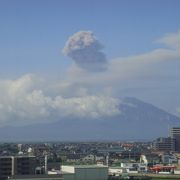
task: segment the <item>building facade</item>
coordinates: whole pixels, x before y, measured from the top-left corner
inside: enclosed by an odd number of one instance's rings
[[[5,179],[6,179],[14,174],[14,169],[13,169],[14,167],[12,163],[13,162],[12,158],[14,157],[10,156],[3,156],[5,157],[0,157],[0,179],[4,180]]]
[[[159,151],[164,151],[168,152],[171,151],[175,151],[175,139],[171,137],[159,137],[161,138],[157,138],[154,143],[154,148]]]
[[[36,163],[36,159],[35,156],[0,156],[0,179],[7,179],[9,177],[16,175],[22,175],[35,174]]]
[[[180,152],[180,127],[172,127],[170,132],[171,136],[171,138],[175,139],[175,151]]]
[[[81,165],[83,166],[61,166],[61,170],[63,173],[67,173],[74,174],[74,179],[72,180],[107,180],[108,178],[108,167],[106,166],[88,165],[90,166],[86,165],[88,166],[84,165]]]

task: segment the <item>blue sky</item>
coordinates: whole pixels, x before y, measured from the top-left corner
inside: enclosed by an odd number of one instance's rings
[[[114,59],[118,59],[126,58],[130,56],[134,57],[140,55],[152,52],[154,50],[168,47],[164,44],[155,42],[170,33],[176,33],[180,30],[179,11],[180,4],[179,0],[110,0],[102,1],[93,0],[89,1],[81,0],[25,0],[1,0],[0,4],[0,79],[5,81],[14,80],[16,85],[16,80],[20,79],[28,74],[34,74],[42,78],[42,77],[56,83],[60,79],[69,84],[76,82],[72,77],[75,70],[75,78],[79,78],[76,71],[78,71],[73,69],[73,61],[68,57],[63,55],[62,50],[68,38],[77,32],[83,30],[92,31],[105,48],[103,50],[109,63]],[[115,87],[107,82],[107,86],[94,83],[90,85],[86,82],[90,79],[94,78],[94,74],[89,73],[84,75],[89,78],[82,81],[81,89],[85,88],[91,95],[99,89],[111,89],[113,97],[122,96],[134,96],[152,103],[169,111],[175,113],[180,106],[179,101],[179,92],[180,88],[178,84],[180,62],[177,60],[154,64],[151,69],[147,68],[149,73],[145,74],[146,70],[138,70],[136,79],[130,78],[121,81],[119,86]],[[63,95],[59,89],[54,92],[47,92],[43,87],[37,87],[44,93],[55,95],[59,91],[61,96],[66,97],[77,97],[77,95]],[[56,85],[51,84],[49,89],[55,89]],[[115,89],[120,92],[120,96],[114,93]],[[168,104],[170,98],[167,97],[172,97],[172,103]],[[128,72],[125,72],[125,76],[129,77]]]
[[[43,0],[34,1],[36,0],[22,1],[24,0],[6,1],[0,1],[0,22],[1,28],[0,32],[1,64],[1,72],[5,77],[13,71],[13,75],[17,73],[36,72],[42,71],[47,72],[62,69],[68,65],[69,61],[62,55],[60,51],[63,47],[65,42],[70,35],[80,30],[92,30],[98,38],[105,46],[105,51],[108,57],[111,58],[136,54],[148,51],[158,46],[152,42],[166,33],[176,31],[179,27],[178,19],[180,16],[179,7],[180,3],[178,0],[168,1],[158,0],[146,1],[142,0],[130,1],[121,1],[117,0],[109,1],[86,1],[80,0],[74,1],[66,0],[58,1]],[[14,65],[16,65],[16,70],[14,69]]]

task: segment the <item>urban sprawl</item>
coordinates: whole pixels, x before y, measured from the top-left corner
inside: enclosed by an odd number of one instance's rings
[[[6,143],[0,142],[0,180],[12,179],[17,180],[85,180],[96,180],[141,179],[180,179],[180,127],[174,127],[170,129],[170,137],[161,137],[151,142],[131,142],[127,141],[105,142],[46,142]]]

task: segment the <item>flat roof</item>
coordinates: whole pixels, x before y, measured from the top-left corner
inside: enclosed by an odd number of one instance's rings
[[[13,158],[11,157],[18,158],[26,158],[31,157],[29,158],[34,157],[35,157],[37,156],[27,155],[14,155],[16,156],[11,155],[13,156],[0,156],[0,158]]]
[[[81,168],[108,168],[108,166],[100,165],[63,165],[61,166],[68,167]]]
[[[53,178],[59,179],[63,179],[63,175],[70,174],[75,174],[73,173],[63,173],[59,174],[52,174],[48,175],[50,174],[46,174],[32,175],[16,175],[12,176],[12,179],[39,179],[37,180],[42,179],[49,179],[50,178],[55,179]]]

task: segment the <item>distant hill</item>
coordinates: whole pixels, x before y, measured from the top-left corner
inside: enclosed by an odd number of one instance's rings
[[[156,107],[152,105],[139,100],[135,98],[129,98],[129,97],[121,100],[119,107],[121,114],[115,117],[95,120],[81,119],[71,119],[65,120],[61,119],[55,123],[43,124],[37,124],[20,127],[15,127],[9,126],[0,128],[0,141],[15,141],[28,140],[37,141],[42,140],[49,141],[47,140],[74,141],[99,140],[148,140],[156,138],[162,136],[168,136],[168,127],[176,126],[180,126],[180,118]]]

